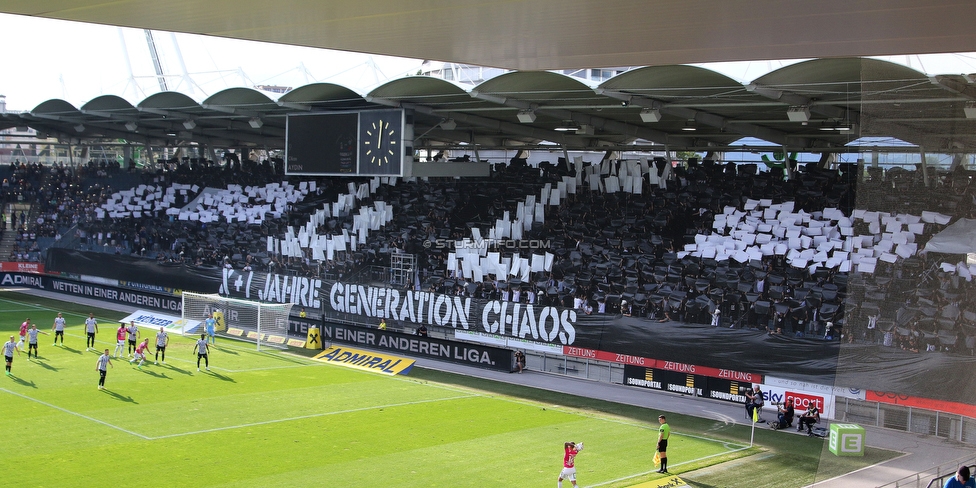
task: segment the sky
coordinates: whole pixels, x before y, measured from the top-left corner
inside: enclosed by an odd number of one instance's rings
[[[144,30],[0,14],[0,45],[5,46],[0,74],[0,95],[6,95],[7,109],[11,111],[30,110],[42,102],[54,98],[63,99],[78,107],[96,97],[108,94],[121,96],[134,105],[160,90]],[[362,93],[387,81],[416,73],[422,64],[422,60],[389,57],[204,36],[152,31],[169,90],[184,92],[199,102],[225,88],[260,85],[275,85],[295,87],[316,82],[336,83]]]
[[[64,99],[77,107],[101,95],[119,95],[134,105],[160,90],[144,30],[0,14],[0,45],[5,46],[0,74],[0,95],[5,95],[7,111],[27,111],[52,98]],[[152,32],[169,91],[181,91],[199,102],[226,88],[261,85],[296,87],[315,82],[337,83],[364,95],[385,82],[415,73],[422,67],[423,60],[390,57],[157,31]],[[928,74],[976,74],[976,53],[952,53],[948,54],[890,56],[879,58],[906,65]],[[802,60],[759,61],[700,64],[746,84],[770,71]]]

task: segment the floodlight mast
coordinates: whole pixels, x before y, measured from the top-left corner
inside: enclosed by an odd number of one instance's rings
[[[168,90],[165,78],[159,58],[151,29],[144,29],[144,31],[157,78],[161,91],[166,92]]]

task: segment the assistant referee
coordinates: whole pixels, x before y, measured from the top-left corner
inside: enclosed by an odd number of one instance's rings
[[[659,454],[661,465],[660,469],[657,471],[660,473],[668,473],[667,468],[667,446],[670,433],[670,428],[664,415],[660,415],[658,418],[660,424],[659,433],[657,444],[657,450]]]

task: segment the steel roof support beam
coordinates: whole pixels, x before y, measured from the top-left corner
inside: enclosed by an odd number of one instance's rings
[[[453,117],[455,121],[495,130],[503,134],[511,134],[529,138],[536,141],[548,141],[560,144],[575,142],[574,147],[582,147],[582,138],[573,137],[562,132],[540,129],[523,124],[517,124],[460,112],[450,112],[436,111],[432,107],[411,102],[401,102],[393,99],[377,98],[370,97],[367,101],[389,106],[413,110],[417,112],[438,117]]]
[[[665,132],[616,121],[563,109],[547,108],[546,106],[534,104],[521,100],[499,97],[493,95],[472,91],[470,95],[475,98],[523,110],[529,110],[555,118],[563,120],[570,120],[621,135],[634,137],[663,144],[668,144],[669,134]]]
[[[976,100],[976,88],[971,84],[963,83],[949,77],[941,75],[931,76],[930,80],[933,84],[953,93],[959,94],[971,100]]]
[[[686,119],[694,119],[696,123],[731,131],[737,134],[754,137],[776,144],[785,144],[788,137],[787,133],[753,124],[743,123],[727,124],[728,120],[724,117],[707,112],[686,107],[675,106],[652,98],[615,90],[597,89],[595,93],[627,102],[634,105],[659,110],[664,113]]]
[[[850,123],[858,125],[857,130],[865,130],[865,136],[873,136],[883,134],[923,146],[925,142],[932,142],[935,135],[919,133],[917,129],[892,122],[866,114],[860,111],[828,104],[824,102],[816,102],[805,96],[752,83],[746,86],[747,91],[759,94],[768,98],[781,101],[788,105],[808,105],[811,111],[834,119],[845,120]],[[941,140],[935,145],[939,147],[947,147],[947,141]]]

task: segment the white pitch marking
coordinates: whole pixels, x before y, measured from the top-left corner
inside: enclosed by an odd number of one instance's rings
[[[152,438],[123,428],[89,416],[60,407],[37,399],[2,388],[0,388],[0,391],[28,400],[41,404],[50,408],[94,422],[120,431],[146,440],[151,440]]]
[[[401,403],[373,406],[347,410],[306,415],[282,419],[278,419],[232,426],[228,426],[189,432],[152,437],[147,439],[154,440],[193,435],[264,425],[327,416],[379,409],[446,401],[468,398],[478,396],[476,395],[461,396]]]
[[[669,466],[679,466],[715,457],[730,454],[750,448],[747,446],[742,448],[710,455],[674,464]],[[653,473],[657,471],[648,471],[624,477],[595,484],[587,485],[590,486],[595,487],[607,485],[618,482]]]

